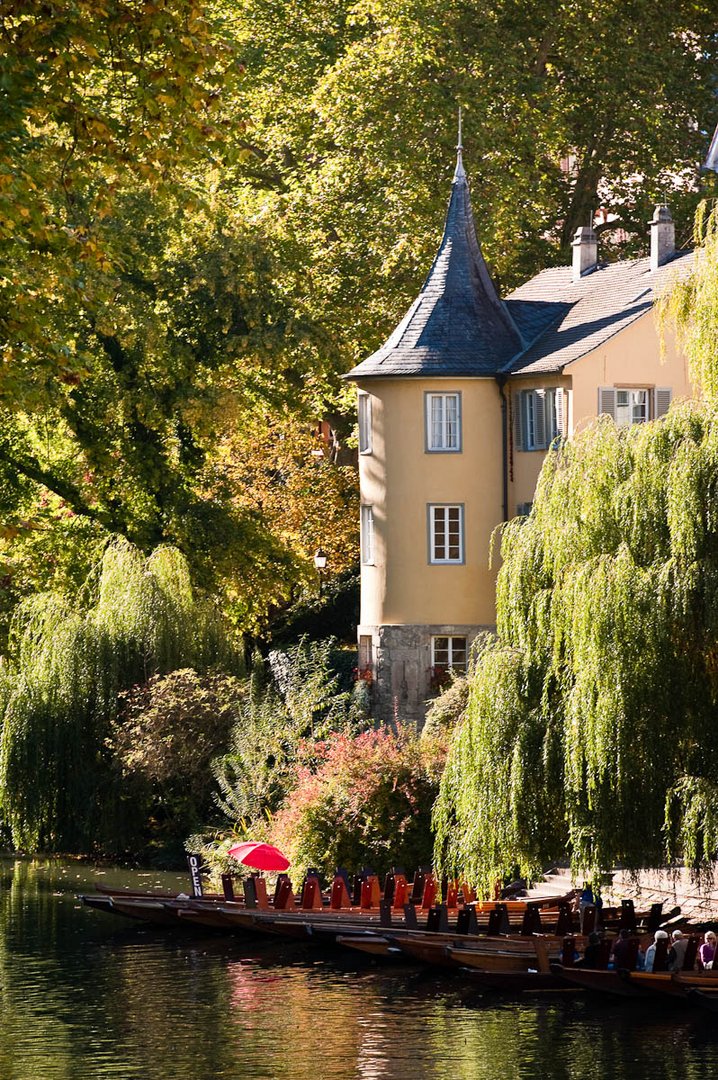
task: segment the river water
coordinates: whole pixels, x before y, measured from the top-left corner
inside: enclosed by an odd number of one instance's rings
[[[91,889],[93,881],[187,889],[186,876],[99,869],[69,861],[0,859],[0,1080],[199,1080],[260,1078],[302,1080],[380,1080],[521,1080],[525,1078],[690,1080],[718,1076],[718,1019],[716,1015],[584,997],[516,1001],[479,992],[469,977],[435,974],[413,967],[380,967],[360,957],[313,952],[301,945],[250,942],[237,937],[153,930],[79,906],[74,893]]]

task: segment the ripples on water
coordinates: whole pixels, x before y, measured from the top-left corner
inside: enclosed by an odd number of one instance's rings
[[[89,887],[97,873],[85,866],[57,861],[0,861],[0,1080],[146,1080],[234,1078],[345,1080],[355,1077],[380,1080],[570,1080],[707,1078],[718,1075],[718,1026],[715,1015],[594,999],[518,1001],[480,994],[467,978],[437,976],[412,968],[380,968],[348,955],[337,959],[292,945],[246,942],[239,938],[157,932],[80,907],[73,894]],[[186,888],[185,878],[105,871],[103,881]]]

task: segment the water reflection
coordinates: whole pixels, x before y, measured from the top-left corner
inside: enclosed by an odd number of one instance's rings
[[[193,1078],[293,1078],[396,1080],[413,1077],[441,1080],[531,1080],[650,1076],[656,1080],[706,1077],[718,1072],[718,1039],[711,1016],[586,998],[515,1002],[478,993],[471,981],[431,975],[413,968],[380,969],[348,955],[340,960],[292,944],[251,942],[221,936],[168,934],[114,921],[108,916],[79,907],[73,895],[94,879],[96,871],[75,863],[2,860],[0,870],[0,1078],[10,1080],[84,1080]],[[107,870],[103,880],[183,888],[185,879]]]

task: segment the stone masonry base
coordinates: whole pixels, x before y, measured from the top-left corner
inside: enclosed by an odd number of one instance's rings
[[[372,704],[374,717],[384,722],[414,722],[420,729],[423,724],[428,700],[437,694],[432,685],[431,639],[435,636],[459,636],[467,638],[467,648],[481,631],[494,630],[491,626],[445,624],[441,625],[406,625],[358,626],[358,636],[372,638]]]

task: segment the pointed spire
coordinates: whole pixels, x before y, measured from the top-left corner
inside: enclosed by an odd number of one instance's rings
[[[462,109],[459,104],[458,111],[458,140],[456,148],[457,152],[457,159],[455,171],[452,182],[463,181],[467,179],[463,164],[462,153],[463,149],[462,138]]]
[[[468,182],[462,160],[462,134],[460,113],[457,159],[441,244],[420,293],[388,340],[373,354],[348,373],[347,378],[383,375],[392,376],[495,376],[526,344],[508,308],[498,295],[481,252],[475,229]]]

